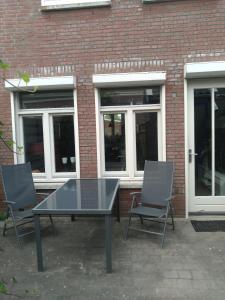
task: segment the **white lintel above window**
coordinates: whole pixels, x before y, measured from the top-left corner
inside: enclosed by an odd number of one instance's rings
[[[191,63],[187,63],[185,66],[185,78],[189,79],[194,78],[204,78],[221,77],[225,76],[225,61],[218,61],[214,62],[205,62]]]
[[[109,87],[126,87],[133,86],[158,85],[162,85],[165,83],[166,79],[166,72],[136,72],[131,73],[125,73],[103,74],[99,74],[93,75],[93,83],[96,87],[100,88]]]
[[[72,9],[89,7],[93,7],[106,6],[111,5],[111,0],[41,0],[42,11],[43,10],[55,10]]]
[[[20,79],[7,79],[7,81],[5,81],[5,87],[6,89],[11,91],[15,91],[19,88],[28,88],[37,87],[39,91],[40,90],[59,89],[65,89],[70,88],[75,89],[76,87],[76,78],[73,76],[57,76],[53,77],[42,77],[30,78],[30,81],[27,83]]]
[[[147,4],[148,3],[155,3],[166,2],[179,1],[183,1],[181,0],[142,0],[142,2]]]

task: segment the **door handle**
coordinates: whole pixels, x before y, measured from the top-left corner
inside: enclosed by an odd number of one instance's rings
[[[188,153],[189,159],[189,163],[191,163],[193,158],[193,156],[197,156],[199,154],[195,153],[192,153],[192,149],[189,149]]]

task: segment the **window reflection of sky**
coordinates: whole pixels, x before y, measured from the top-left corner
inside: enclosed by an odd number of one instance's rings
[[[118,181],[117,179],[90,179],[76,180],[71,179],[65,184],[60,188],[49,196],[45,201],[38,205],[37,210],[78,210],[82,211],[89,210],[93,211],[104,210],[110,210],[113,202]]]

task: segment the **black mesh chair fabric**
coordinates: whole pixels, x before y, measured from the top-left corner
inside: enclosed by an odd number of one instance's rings
[[[132,199],[132,203],[131,208],[129,212],[129,219],[125,236],[126,239],[128,236],[128,232],[130,229],[144,232],[163,236],[162,237],[161,245],[163,248],[167,225],[168,216],[172,217],[171,218],[173,229],[174,231],[174,209],[172,203],[172,196],[173,182],[174,166],[173,162],[145,161],[143,184],[142,191],[139,193],[131,193]],[[149,229],[145,229],[144,225],[144,220],[152,221],[157,222],[162,224],[160,232],[150,231]],[[140,217],[141,223],[141,228],[131,226],[131,220],[134,215]]]
[[[34,229],[26,231],[24,226],[28,223],[33,222],[33,216],[32,209],[37,203],[36,193],[33,181],[31,165],[29,162],[24,164],[12,165],[4,165],[0,167],[3,185],[5,196],[5,200],[7,207],[7,218],[4,225],[3,230],[3,236],[5,236],[7,230],[14,228],[18,242],[20,237],[27,235],[34,232]],[[7,226],[7,222],[11,216],[13,226]],[[52,218],[50,216],[50,220],[53,226]]]
[[[15,202],[11,204],[14,211],[28,206],[32,206],[36,204],[36,194],[35,190],[32,176],[32,172],[30,163],[25,163],[27,164],[9,165],[5,166],[1,166],[2,177],[4,189],[5,193],[6,201]]]
[[[167,162],[149,161],[145,161],[144,174],[143,184],[141,196],[141,202],[147,204],[152,204],[166,206],[169,199],[171,199],[172,192],[173,176],[173,162]]]

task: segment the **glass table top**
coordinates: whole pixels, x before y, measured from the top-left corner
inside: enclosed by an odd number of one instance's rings
[[[119,179],[70,179],[61,187],[55,191],[33,209],[33,214],[47,214],[49,213],[58,214],[110,214],[115,200],[117,191],[119,186]]]

